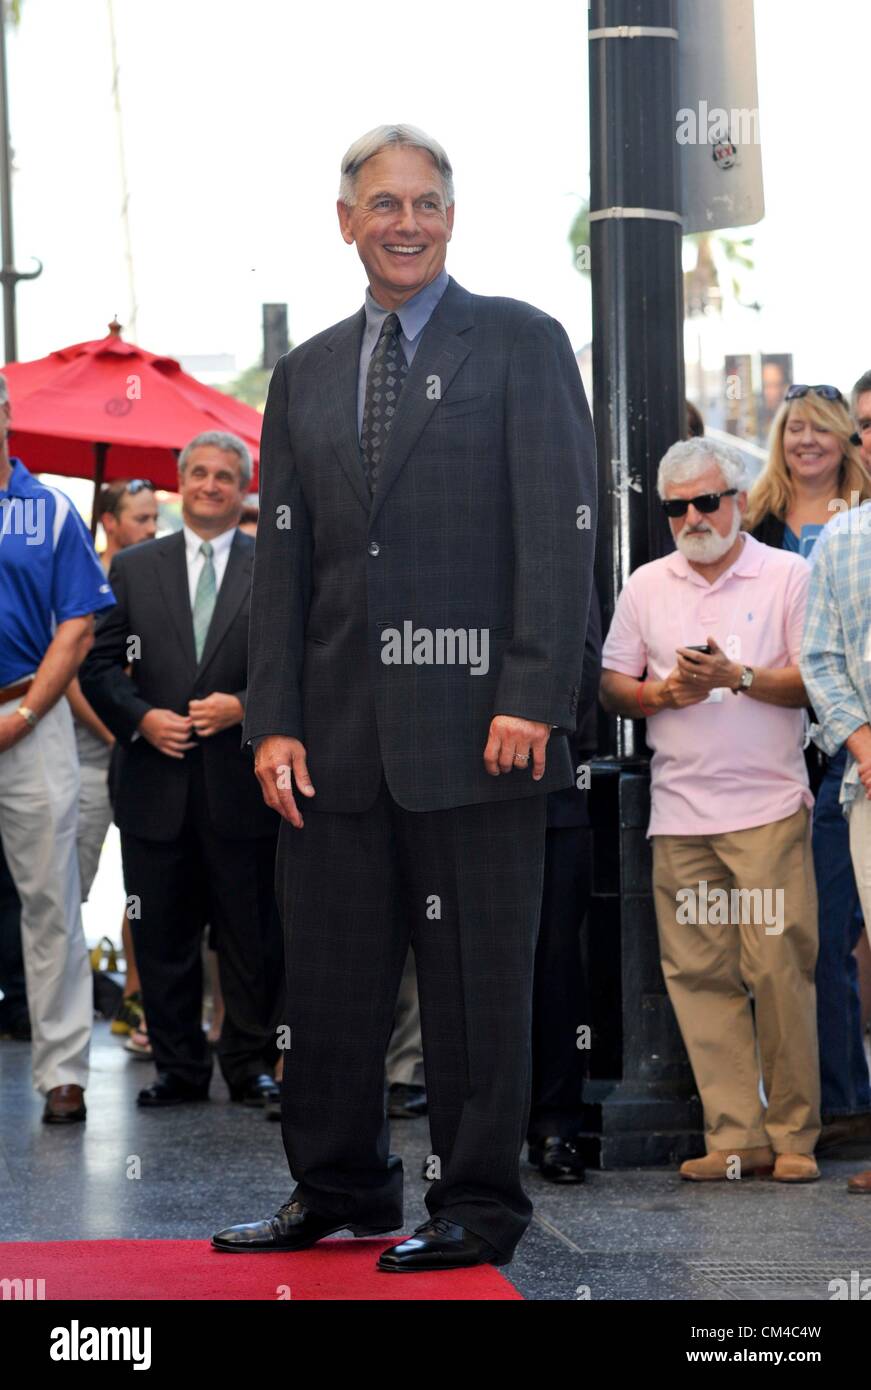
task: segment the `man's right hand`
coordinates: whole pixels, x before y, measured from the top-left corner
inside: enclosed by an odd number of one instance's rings
[[[185,752],[195,746],[195,742],[190,739],[193,723],[189,717],[179,715],[170,710],[153,708],[143,717],[138,726],[138,730],[145,739],[164,755],[179,759],[183,758]]]
[[[664,681],[653,683],[648,683],[647,692],[649,698],[651,684],[655,684],[654,693],[654,702],[657,708],[679,709],[692,706],[704,702],[708,697],[708,689],[699,690],[692,678],[684,675],[679,668],[675,667]]]
[[[296,828],[303,828],[304,822],[293,793],[293,786],[305,797],[312,797],[315,793],[306,764],[306,749],[300,740],[277,735],[264,738],[257,748],[255,756],[255,772],[260,784],[265,802]]]

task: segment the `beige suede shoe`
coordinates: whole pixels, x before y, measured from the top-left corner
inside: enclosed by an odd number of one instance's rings
[[[813,1155],[799,1154],[777,1154],[773,1176],[774,1181],[788,1183],[806,1183],[818,1180],[821,1176]]]
[[[679,1169],[681,1178],[692,1181],[727,1181],[755,1175],[770,1175],[774,1167],[775,1159],[773,1151],[767,1147],[714,1151],[701,1158],[684,1162]]]

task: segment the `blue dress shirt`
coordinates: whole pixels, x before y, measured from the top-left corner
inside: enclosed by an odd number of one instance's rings
[[[399,340],[409,366],[412,362],[425,327],[447,287],[449,280],[448,272],[443,268],[438,276],[396,311],[383,308],[372,296],[371,290],[367,288],[365,302],[366,321],[361,344],[358,384],[358,438],[362,433],[362,426],[369,361],[380,336],[384,320],[392,312],[396,312],[400,322]]]

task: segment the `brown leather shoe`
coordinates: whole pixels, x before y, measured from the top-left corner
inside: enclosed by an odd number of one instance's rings
[[[45,1124],[68,1124],[86,1121],[86,1112],[83,1087],[76,1085],[62,1085],[48,1090],[45,1107],[42,1118]]]
[[[848,1181],[847,1188],[850,1193],[862,1193],[871,1195],[871,1169],[852,1176]]]
[[[820,1178],[820,1173],[813,1155],[801,1154],[778,1154],[776,1159],[773,1177],[774,1181],[793,1184],[813,1182]]]
[[[711,1152],[703,1158],[685,1161],[679,1170],[681,1178],[692,1181],[726,1181],[754,1175],[769,1175],[773,1170],[775,1158],[773,1151],[766,1146],[746,1149],[735,1149]]]

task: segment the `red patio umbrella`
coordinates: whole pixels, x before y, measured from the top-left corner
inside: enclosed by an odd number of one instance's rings
[[[209,429],[229,431],[241,437],[251,452],[256,470],[262,417],[257,410],[187,375],[173,358],[154,354],[121,339],[121,326],[113,321],[104,339],[72,345],[32,362],[10,364],[4,367],[12,410],[9,451],[21,457],[30,471],[95,479],[95,494],[103,482],[129,477],[146,477],[157,487],[173,490],[177,488],[177,454],[196,435]]]

